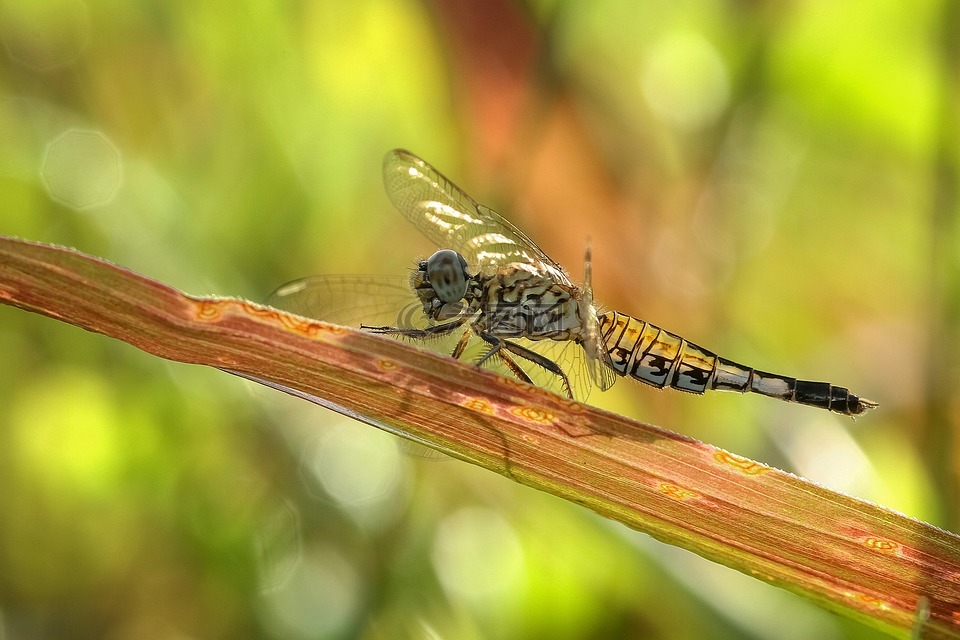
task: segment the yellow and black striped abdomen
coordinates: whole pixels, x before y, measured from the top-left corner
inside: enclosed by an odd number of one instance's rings
[[[710,389],[741,392],[753,392],[783,400],[822,408],[845,415],[857,415],[877,405],[871,401],[860,398],[846,389],[829,383],[806,381],[756,370],[723,358],[676,335],[646,322],[611,310],[600,317],[600,333],[609,357],[609,364],[619,375],[631,377],[659,388],[667,387],[700,395]]]

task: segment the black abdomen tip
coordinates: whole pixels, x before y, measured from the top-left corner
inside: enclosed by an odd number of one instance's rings
[[[861,414],[868,410],[876,407],[877,403],[857,396],[849,392],[847,388],[835,386],[825,382],[818,382],[797,380],[793,400],[799,403],[822,408],[844,415],[852,416]]]

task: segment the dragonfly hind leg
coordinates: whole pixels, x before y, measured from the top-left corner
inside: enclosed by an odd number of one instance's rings
[[[532,385],[536,385],[525,371],[507,354],[495,347],[483,356],[476,364],[479,366],[495,353],[499,359],[518,379]],[[463,332],[461,338],[451,354],[453,358],[460,359],[464,352],[473,333],[469,328]]]
[[[476,334],[492,347],[475,363],[479,366],[495,355],[521,381],[536,386],[536,384],[510,354],[520,357],[537,365],[560,378],[565,392],[571,399],[575,397],[569,380],[565,372],[553,361],[518,344],[485,334]],[[375,334],[400,336],[417,340],[422,340],[447,335],[462,327],[468,318],[464,317],[445,323],[427,327],[423,329],[414,329],[386,326],[361,325],[361,329]],[[451,354],[453,358],[460,359],[466,348],[473,332],[468,328],[463,334]]]
[[[511,341],[505,340],[489,335],[480,333],[479,336],[486,342],[491,345],[491,349],[477,362],[478,366],[495,355],[521,380],[530,384],[535,384],[529,376],[504,350],[509,352],[539,366],[560,378],[564,391],[570,399],[575,399],[569,379],[564,371],[553,361],[540,354]]]

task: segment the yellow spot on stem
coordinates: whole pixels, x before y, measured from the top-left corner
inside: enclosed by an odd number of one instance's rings
[[[200,302],[195,305],[196,313],[196,317],[201,320],[206,321],[216,320],[220,317],[221,313],[219,304],[215,302]]]
[[[885,554],[894,555],[900,555],[902,550],[901,545],[893,541],[889,540],[872,537],[868,537],[863,540],[864,546],[871,549]]]
[[[713,457],[719,462],[736,468],[746,475],[759,475],[769,471],[769,467],[748,459],[737,456],[724,451],[716,451]]]
[[[889,608],[887,603],[885,601],[870,595],[860,593],[853,596],[858,600],[872,607],[885,610]]]
[[[462,406],[475,412],[491,415],[494,413],[494,407],[488,402],[482,399],[471,397],[462,402]]]
[[[527,383],[526,383],[514,378],[504,378],[503,381],[505,384],[520,388],[524,388],[528,387]]]
[[[682,501],[700,497],[698,493],[692,491],[669,483],[660,483],[659,488],[660,492],[671,498]]]
[[[247,314],[262,317],[269,317],[278,315],[275,310],[256,306],[245,301],[241,301],[240,304],[243,309]]]
[[[307,337],[313,338],[322,333],[326,333],[336,335],[344,333],[344,328],[331,325],[324,325],[272,309],[266,309],[257,307],[245,302],[241,302],[242,307],[247,314],[255,317],[267,319],[281,324],[284,328]]]
[[[555,416],[546,410],[532,407],[514,407],[511,411],[513,414],[528,421],[540,424],[550,424],[554,422]]]

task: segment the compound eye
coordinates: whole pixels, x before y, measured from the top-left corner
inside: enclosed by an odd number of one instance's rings
[[[439,299],[445,303],[453,303],[462,299],[466,292],[467,282],[466,261],[460,254],[452,250],[445,249],[435,252],[426,262],[426,273],[427,279]]]

